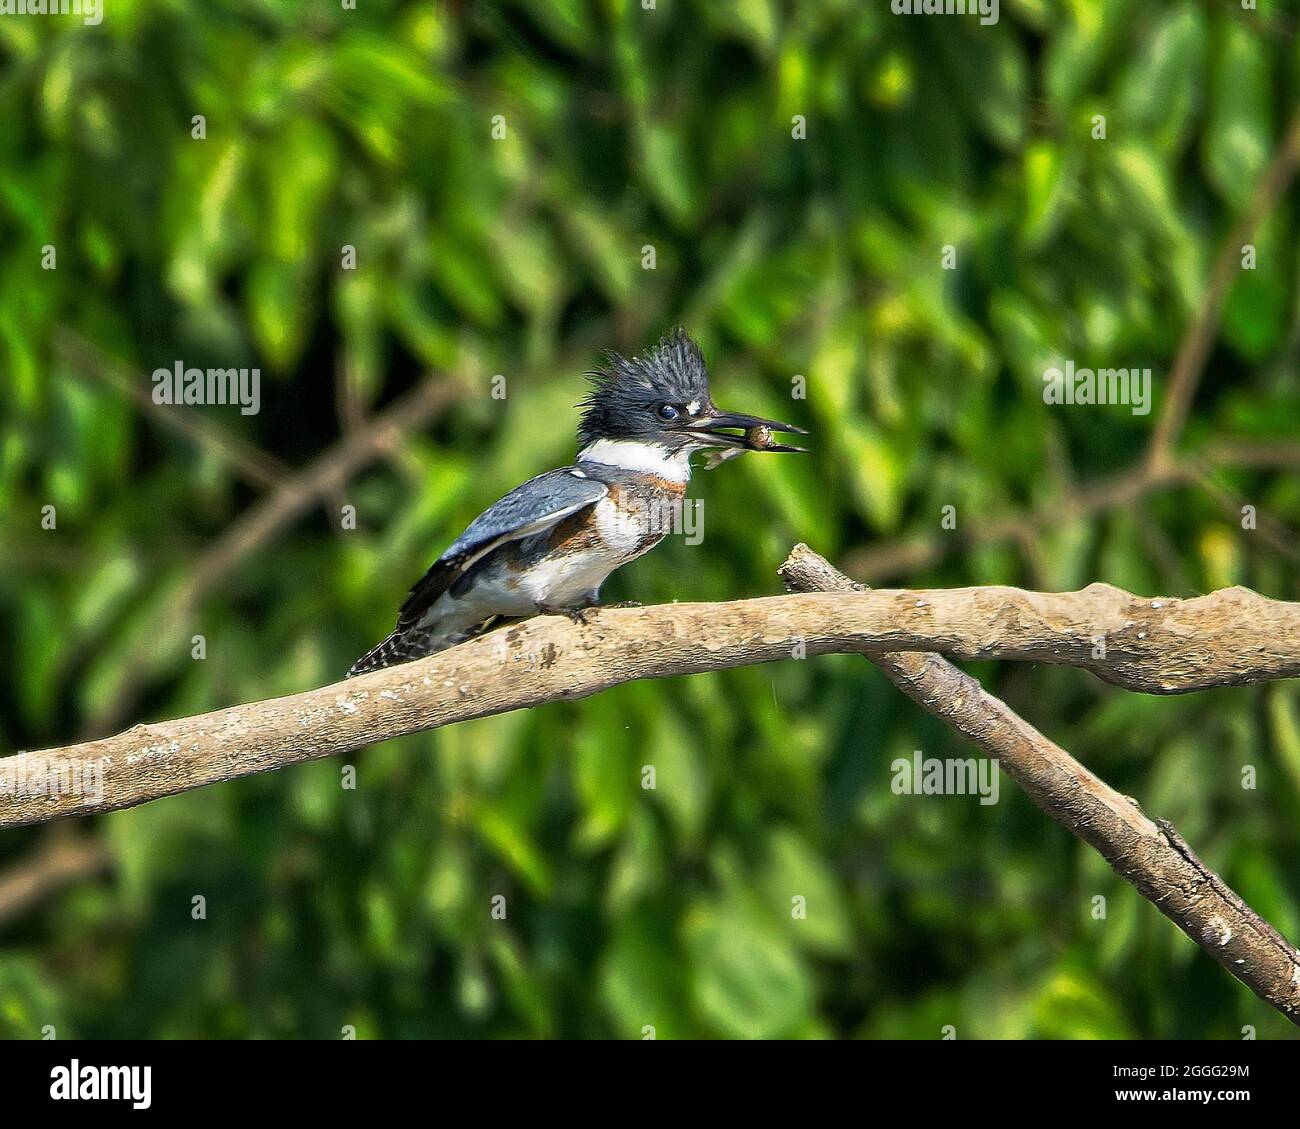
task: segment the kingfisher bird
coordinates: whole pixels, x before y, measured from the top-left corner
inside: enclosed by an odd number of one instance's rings
[[[717,461],[748,450],[799,452],[805,449],[771,441],[773,431],[807,434],[805,428],[718,409],[711,399],[706,363],[699,347],[680,327],[667,333],[654,347],[630,359],[610,352],[603,367],[589,374],[591,384],[578,429],[579,451],[574,464],[543,473],[511,491],[475,519],[414,586],[399,610],[395,631],[351,666],[349,677],[437,652],[506,622],[544,613],[562,613],[581,620],[584,610],[600,606],[600,586],[615,569],[639,557],[663,539],[681,512],[693,454],[708,449]]]

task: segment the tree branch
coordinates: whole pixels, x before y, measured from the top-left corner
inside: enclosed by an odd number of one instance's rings
[[[1148,465],[1155,467],[1169,461],[1188,414],[1218,330],[1223,308],[1234,278],[1239,270],[1242,247],[1250,241],[1268,213],[1272,211],[1290,183],[1300,162],[1300,112],[1292,118],[1280,147],[1257,184],[1248,209],[1230,232],[1219,252],[1197,314],[1182,341],[1171,371],[1167,392],[1148,450]]]
[[[0,928],[21,915],[38,902],[61,889],[91,877],[107,869],[111,865],[112,857],[107,846],[98,839],[61,833],[57,828],[33,854],[19,861],[0,875]]]
[[[998,587],[921,591],[891,590],[800,594],[714,604],[678,604],[599,611],[584,625],[551,615],[509,627],[428,658],[304,693],[132,729],[115,737],[0,759],[0,828],[126,807],[173,793],[345,751],[400,735],[556,700],[579,698],[630,680],[696,673],[788,658],[800,648],[808,655],[851,652],[938,651],[966,659],[1007,659],[1081,666],[1120,686],[1159,694],[1300,675],[1300,605],[1273,601],[1237,587],[1187,601],[1141,599],[1107,585],[1093,585],[1081,592],[1052,594]]]
[[[897,653],[869,656],[896,686],[926,711],[943,720],[997,763],[1050,818],[1098,851],[1117,872],[1224,968],[1287,1018],[1300,1027],[1300,952],[1206,867],[1167,821],[1152,822],[1132,798],[1122,796],[963,672],[937,654]],[[847,592],[863,590],[804,545],[797,546],[780,571],[789,586],[802,590]]]
[[[1139,502],[1144,498],[1163,489],[1194,484],[1204,485],[1212,472],[1240,469],[1269,470],[1300,467],[1300,443],[1254,443],[1238,440],[1212,444],[1202,454],[1177,461],[1141,462],[1115,474],[1072,489],[1026,512],[1015,511],[988,517],[962,531],[947,531],[873,543],[844,553],[843,562],[849,572],[875,581],[906,574],[932,566],[958,550],[1013,540],[1036,543],[1042,534],[1067,524]]]
[[[790,586],[818,591],[735,602],[603,610],[581,625],[551,615],[508,627],[428,658],[311,691],[130,730],[111,738],[0,759],[0,829],[124,808],[167,795],[346,751],[389,738],[552,701],[580,698],[624,682],[702,672],[807,655],[860,651],[872,658],[909,697],[990,754],[1048,815],[1100,852],[1118,872],[1230,972],[1294,1022],[1300,1023],[1300,954],[1205,866],[1167,824],[1156,825],[1128,798],[1121,796],[938,654],[1073,664],[1134,690],[1175,692],[1300,674],[1300,605],[1269,600],[1240,588],[1190,600],[1146,600],[1099,583],[1077,593],[1050,594],[995,587],[926,591],[866,591],[801,545],[780,570]]]
[[[292,474],[291,468],[278,459],[194,411],[156,404],[152,397],[152,383],[141,379],[139,374],[86,339],[66,328],[55,333],[54,347],[71,369],[84,379],[96,378],[116,390],[162,427],[179,435],[228,462],[245,481],[256,487],[270,489]]]

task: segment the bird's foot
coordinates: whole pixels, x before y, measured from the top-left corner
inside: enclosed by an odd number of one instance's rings
[[[540,603],[536,605],[539,614],[545,614],[562,615],[575,624],[584,625],[589,624],[591,613],[595,609],[589,606],[584,607],[558,606]]]

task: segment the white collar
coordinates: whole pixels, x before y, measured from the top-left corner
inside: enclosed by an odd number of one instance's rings
[[[674,452],[660,444],[631,440],[598,439],[584,447],[577,456],[578,462],[594,462],[637,472],[652,474],[677,482],[687,482],[690,476],[689,447],[684,447]]]

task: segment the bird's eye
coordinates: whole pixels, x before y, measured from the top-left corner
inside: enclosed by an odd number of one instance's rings
[[[678,419],[680,415],[679,409],[671,404],[666,403],[659,405],[657,410],[657,414],[660,419],[664,421],[674,421]]]

